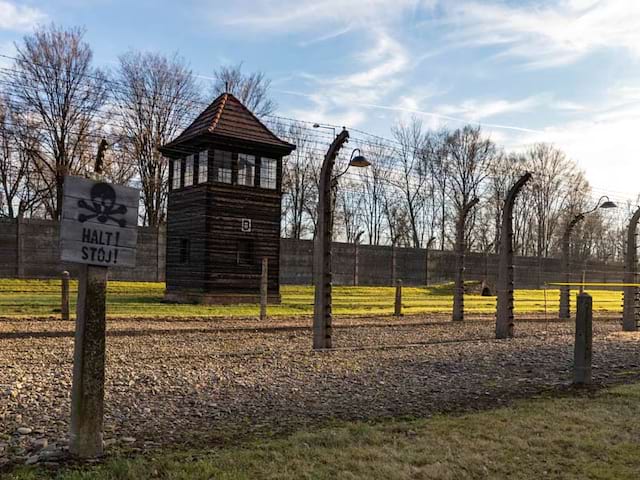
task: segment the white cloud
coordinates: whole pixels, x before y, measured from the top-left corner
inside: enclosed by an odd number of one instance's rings
[[[425,118],[425,125],[435,128],[445,125],[453,129],[466,123],[480,123],[487,134],[508,149],[520,149],[539,141],[555,143],[580,164],[594,183],[627,191],[640,190],[636,185],[640,170],[634,166],[637,147],[634,141],[640,118],[640,87],[629,76],[631,70],[619,72],[617,78],[628,80],[605,91],[598,85],[588,99],[578,95],[563,100],[552,90],[544,94],[535,88],[517,98],[494,97],[502,86],[499,79],[492,89],[481,90],[476,83],[471,90],[478,98],[468,98],[469,91],[447,92],[447,103],[435,101],[439,96],[417,90],[412,78],[416,61],[467,47],[496,46],[497,58],[505,60],[501,68],[568,66],[596,52],[604,52],[610,56],[623,52],[627,55],[618,58],[640,60],[640,0],[554,0],[518,2],[499,0],[315,0],[255,0],[232,2],[226,15],[216,17],[217,21],[255,34],[269,36],[294,36],[295,45],[303,47],[345,36],[345,49],[336,50],[336,58],[348,73],[336,76],[315,71],[299,74],[301,86],[288,93],[306,98],[309,106],[286,110],[283,114],[313,121],[366,128],[383,112],[385,123],[391,124],[394,118],[416,115]],[[432,13],[425,25],[435,42],[427,44],[420,32],[412,31],[413,19]],[[510,124],[504,119],[522,113],[522,124]],[[347,48],[354,45],[372,45],[362,53]],[[433,92],[440,82],[437,76],[428,76]],[[531,72],[533,85],[539,72]],[[486,51],[478,50],[478,55],[487,55]]]
[[[471,122],[479,122],[486,118],[508,113],[517,113],[530,111],[537,107],[549,103],[549,95],[535,95],[522,99],[513,101],[504,99],[497,99],[480,101],[475,99],[466,100],[457,105],[443,105],[437,108],[437,111],[443,115],[450,116],[456,116]]]
[[[350,105],[349,115],[347,118],[352,120],[351,122],[342,120],[341,113],[331,113],[329,107],[334,97],[317,94],[308,94],[292,91],[280,90],[279,92],[289,95],[305,97],[326,108],[315,110],[292,109],[286,115],[301,118],[315,118],[322,113],[332,116],[338,120],[331,122],[325,119],[325,122],[337,125],[354,125],[362,120],[366,120],[370,117],[364,111],[375,110],[393,112],[397,118],[408,118],[412,116],[424,117],[428,120],[425,126],[432,129],[438,129],[444,127],[456,128],[466,124],[480,124],[485,130],[493,132],[497,138],[506,138],[500,131],[510,131],[534,134],[543,134],[543,130],[537,130],[520,126],[476,121],[461,117],[454,117],[435,111],[431,111],[419,108],[416,98],[400,96],[395,104],[366,103],[362,101],[354,100]]]
[[[312,45],[334,39],[348,33],[353,29],[350,25],[345,27],[341,27],[336,30],[321,34],[317,37],[299,42],[299,46],[303,47],[307,47]]]
[[[387,32],[383,30],[379,30],[374,33],[375,37],[375,45],[361,55],[362,62],[369,67],[361,71],[337,79],[331,83],[347,85],[349,87],[354,87],[371,89],[383,82],[392,82],[395,76],[404,73],[408,68],[410,64],[410,56],[403,46]]]
[[[300,116],[324,122],[355,126],[360,124],[367,118],[362,108],[362,104],[378,102],[402,84],[402,76],[411,66],[410,57],[404,46],[383,29],[375,29],[368,33],[372,40],[372,47],[362,53],[355,56],[357,68],[351,73],[339,76],[320,75],[307,73],[301,75],[309,82],[312,92],[307,97],[313,104],[311,108],[290,110],[287,114]]]
[[[285,113],[312,119],[316,121],[355,125],[361,124],[366,120],[368,112],[364,112],[361,105],[380,103],[403,86],[410,70],[422,60],[413,57],[403,41],[403,21],[415,12],[432,8],[438,0],[319,0],[311,1],[289,0],[245,0],[231,3],[227,15],[213,17],[218,26],[238,28],[260,35],[296,35],[296,45],[303,48],[349,34],[349,44],[355,41],[359,46],[354,50],[338,50],[335,56],[335,67],[340,68],[347,73],[337,75],[315,70],[301,71],[298,76],[306,86],[296,88],[297,92],[282,92],[287,93],[302,93],[309,101],[311,107],[290,109]]]
[[[544,7],[537,7],[536,3],[515,7],[495,2],[491,3],[474,1],[458,2],[447,10],[445,22],[458,27],[450,36],[464,45],[491,45],[503,47],[502,54],[522,58],[527,66],[536,68],[569,64],[598,49],[622,49],[640,59],[640,2],[633,0],[560,0]]]
[[[229,10],[221,18],[217,10],[214,21],[229,25],[240,25],[257,30],[287,33],[295,31],[330,31],[337,26],[357,26],[384,25],[397,20],[407,13],[421,9],[432,8],[438,0],[318,0],[312,1],[290,0],[261,0],[255,1],[241,0],[228,5]]]
[[[577,112],[584,111],[588,108],[586,106],[579,103],[565,100],[561,100],[556,102],[555,103],[555,108],[562,111],[569,112]]]
[[[537,132],[514,133],[504,139],[507,149],[521,150],[536,142],[545,142],[554,144],[563,150],[587,172],[587,178],[597,186],[603,186],[610,191],[629,192],[640,192],[637,179],[640,175],[640,166],[637,161],[637,127],[640,122],[640,91],[632,86],[620,86],[611,90],[607,99],[597,105],[585,107],[586,113],[582,118],[562,124],[551,125]]]
[[[39,23],[43,22],[47,18],[46,14],[39,9],[14,3],[7,0],[0,0],[0,30],[24,31],[29,30]]]

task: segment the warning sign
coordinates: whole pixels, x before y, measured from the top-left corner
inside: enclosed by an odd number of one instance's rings
[[[61,248],[61,260],[94,265],[129,267],[135,266],[139,196],[139,190],[133,188],[94,181],[82,177],[68,176],[64,180],[62,217],[60,234]]]

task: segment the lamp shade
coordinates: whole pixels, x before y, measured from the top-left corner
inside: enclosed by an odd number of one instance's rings
[[[355,167],[367,167],[371,165],[371,164],[365,157],[361,155],[357,155],[350,160],[349,165]]]

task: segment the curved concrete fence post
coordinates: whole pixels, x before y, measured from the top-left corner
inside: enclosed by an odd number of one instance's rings
[[[509,191],[505,199],[502,217],[501,234],[499,248],[499,264],[497,290],[496,333],[496,338],[500,339],[513,337],[514,317],[513,311],[514,305],[514,277],[513,254],[513,210],[516,198],[518,194],[524,186],[533,176],[528,172],[519,178]]]
[[[570,242],[572,231],[578,223],[584,219],[584,214],[580,213],[571,220],[567,226],[563,235],[562,242],[563,269],[564,283],[570,283],[571,279],[570,252]],[[570,319],[570,286],[566,285],[562,285],[560,289],[559,319]]]
[[[349,138],[348,130],[344,130],[335,137],[326,154],[321,169],[317,213],[318,217],[316,237],[314,241],[314,272],[314,281],[315,289],[314,298],[313,349],[330,349],[332,345],[332,285],[331,254],[333,219],[332,215],[333,199],[332,183],[334,165],[340,149],[345,145]]]
[[[640,217],[640,208],[638,208],[633,215],[630,221],[627,232],[627,242],[625,256],[624,284],[637,283],[638,278],[637,271],[637,265],[638,261],[637,254],[637,228]],[[636,313],[637,309],[636,298],[638,291],[638,287],[628,286],[623,286],[623,331],[637,331]]]

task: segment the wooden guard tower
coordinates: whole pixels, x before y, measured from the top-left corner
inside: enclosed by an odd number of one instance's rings
[[[262,258],[268,258],[268,293],[270,302],[280,302],[279,281],[282,159],[296,147],[278,138],[232,94],[224,93],[217,98],[175,139],[160,149],[164,156],[170,159],[167,220],[166,283],[166,301],[209,303],[258,303],[259,299]]]

